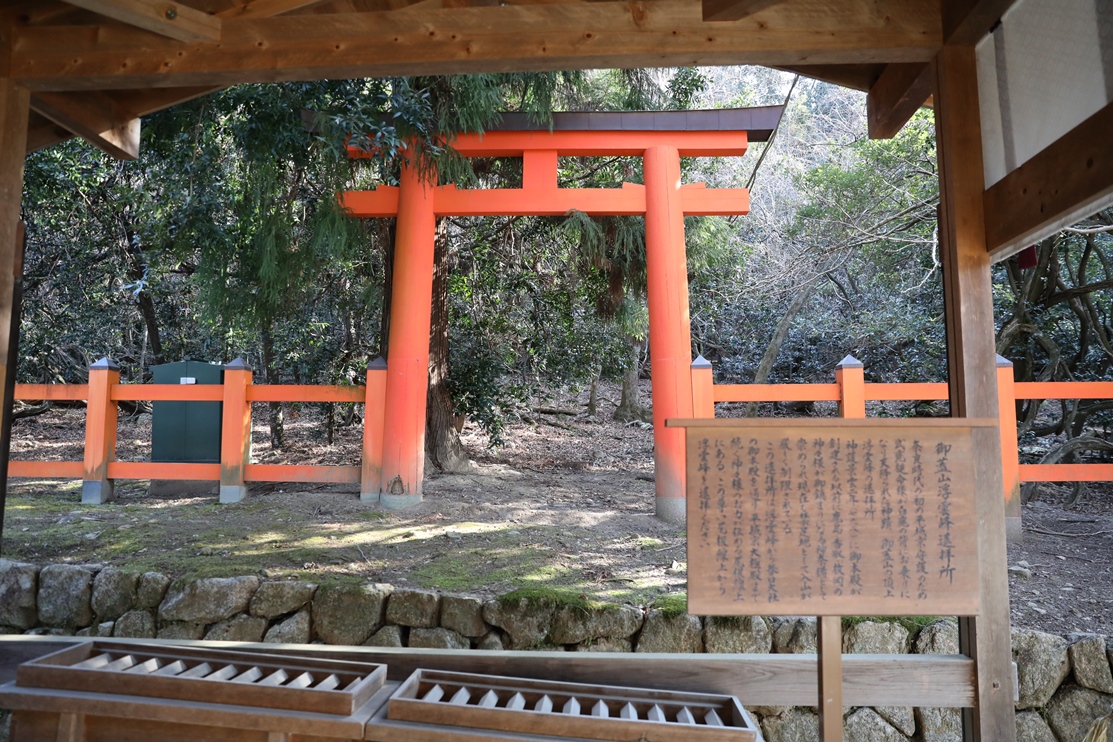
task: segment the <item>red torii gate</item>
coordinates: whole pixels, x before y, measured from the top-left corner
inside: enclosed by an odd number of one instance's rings
[[[402,508],[421,501],[423,473],[435,224],[437,216],[563,215],[574,209],[591,215],[645,215],[657,516],[672,522],[684,522],[685,462],[684,431],[664,428],[666,418],[692,418],[691,349],[684,215],[745,215],[750,209],[747,189],[708,189],[701,183],[681,185],[680,157],[743,156],[750,141],[766,141],[780,117],[781,106],[717,111],[555,114],[553,130],[526,129],[524,117],[505,116],[502,128],[482,134],[459,134],[450,144],[465,157],[523,157],[522,189],[461,189],[424,180],[412,163],[403,163],[399,185],[342,193],[342,205],[355,217],[397,217],[396,241],[380,476],[364,482],[363,500],[378,500],[387,508]],[[625,182],[620,189],[558,188],[558,156],[643,156],[644,185]],[[352,157],[367,156],[353,147]]]

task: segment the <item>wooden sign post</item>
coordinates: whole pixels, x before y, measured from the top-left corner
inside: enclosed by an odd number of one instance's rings
[[[668,421],[670,426],[687,428],[688,610],[700,615],[813,615],[818,617],[820,709],[825,742],[842,740],[841,659],[841,617],[849,615],[977,615],[980,608],[978,545],[974,498],[979,476],[973,460],[972,430],[996,425],[996,421],[967,419],[701,419]]]

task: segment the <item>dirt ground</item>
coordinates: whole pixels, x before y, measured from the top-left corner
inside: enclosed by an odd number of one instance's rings
[[[524,414],[534,422],[517,421],[507,427],[504,446],[489,449],[487,438],[469,423],[463,437],[475,464],[468,473],[428,475],[422,505],[396,514],[361,503],[355,486],[253,485],[244,503],[221,507],[212,494],[149,495],[147,482],[118,482],[116,500],[105,506],[80,506],[80,482],[11,480],[3,535],[2,556],[43,564],[56,561],[121,565],[179,576],[248,574],[365,580],[488,596],[527,586],[563,587],[607,600],[645,604],[661,593],[684,591],[686,576],[684,529],[655,519],[651,429],[610,421],[619,390],[604,387],[598,417],[586,415],[584,390],[566,391],[536,402]],[[1024,509],[1024,542],[1008,547],[1013,625],[1052,631],[1113,634],[1113,485],[1092,485],[1073,509],[1063,506],[1070,488],[1046,484],[1036,502]],[[327,444],[319,405],[289,411],[287,449],[276,452],[269,447],[265,410],[257,406],[254,455],[259,463],[347,463],[359,460],[360,426],[338,429],[334,445]],[[42,416],[16,422],[11,457],[80,460],[84,411],[56,409]],[[150,444],[150,414],[121,418],[118,449],[121,460],[147,460]],[[535,408],[562,410],[570,414],[544,414]]]

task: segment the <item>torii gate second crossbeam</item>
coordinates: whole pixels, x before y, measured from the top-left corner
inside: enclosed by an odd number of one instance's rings
[[[465,157],[523,157],[523,188],[466,190],[425,180],[411,162],[403,164],[398,186],[381,186],[371,191],[344,191],[341,202],[353,217],[397,217],[381,475],[364,484],[363,500],[378,500],[387,508],[405,507],[421,501],[423,470],[435,225],[437,216],[565,215],[574,209],[591,215],[645,215],[657,516],[672,523],[684,521],[685,461],[684,431],[665,427],[666,418],[692,418],[691,341],[684,227],[684,215],[745,215],[750,209],[747,189],[708,189],[703,183],[681,184],[680,157],[742,157],[750,140],[765,141],[780,117],[781,107],[721,111],[555,114],[553,130],[498,130],[480,134],[459,134],[450,144]],[[643,156],[644,184],[624,183],[620,189],[558,188],[557,169],[559,156]],[[365,154],[353,148],[354,158]]]

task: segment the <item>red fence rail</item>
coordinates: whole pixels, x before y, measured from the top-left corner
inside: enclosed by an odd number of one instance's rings
[[[712,365],[700,357],[692,366],[694,412],[696,417],[715,417],[714,404],[721,402],[808,402],[831,401],[839,403],[840,416],[865,418],[867,401],[947,401],[949,386],[945,383],[866,383],[862,363],[849,356],[836,367],[836,381],[828,384],[714,384]],[[1019,459],[1015,402],[1019,400],[1084,399],[1113,399],[1113,382],[1014,382],[1012,363],[999,356],[997,374],[1002,460],[1007,514],[1016,518],[1020,515],[1019,487],[1022,482],[1064,482],[1113,481],[1113,464],[1096,463],[1080,464],[1020,464]]]
[[[118,367],[105,358],[90,367],[88,385],[16,384],[16,400],[87,401],[87,409],[83,461],[10,460],[8,474],[12,477],[83,479],[83,503],[100,503],[111,499],[114,479],[159,479],[220,481],[220,502],[234,502],[244,498],[247,482],[299,482],[360,484],[362,500],[376,500],[381,487],[382,450],[386,363],[379,359],[369,364],[365,386],[253,385],[251,370],[238,359],[225,367],[223,385],[120,384]],[[257,402],[363,403],[365,407],[362,459],[361,465],[291,465],[250,463],[252,403]],[[222,403],[222,431],[220,463],[116,462],[118,403],[122,401],[205,401]]]

